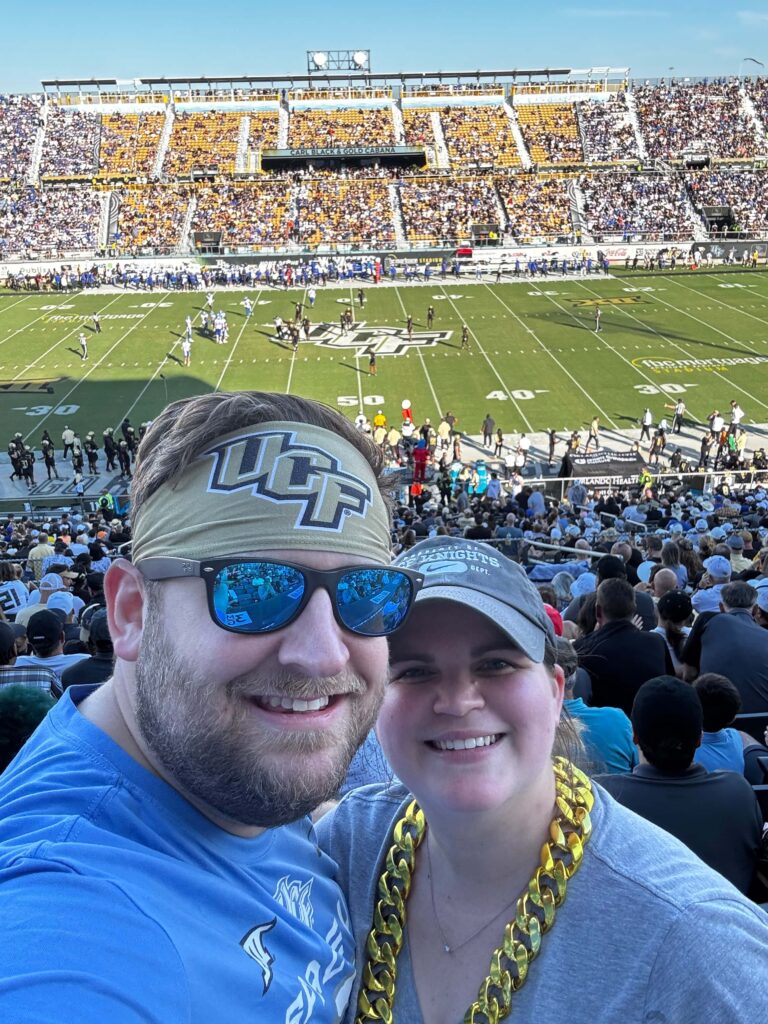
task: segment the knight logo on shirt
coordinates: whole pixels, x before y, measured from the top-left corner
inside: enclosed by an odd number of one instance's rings
[[[229,493],[250,488],[254,495],[275,503],[286,503],[298,506],[294,528],[319,529],[341,532],[346,518],[352,515],[364,517],[371,506],[373,497],[371,488],[354,475],[343,470],[337,458],[320,447],[297,442],[295,432],[287,430],[274,430],[244,435],[214,447],[204,454],[213,456],[214,462],[208,486],[208,492]]]
[[[246,954],[258,963],[262,971],[263,989],[262,995],[266,995],[273,977],[272,966],[274,958],[264,944],[264,936],[276,926],[276,917],[270,921],[256,926],[248,931],[245,936],[241,939],[240,944]]]
[[[313,879],[309,879],[305,882],[290,878],[286,875],[279,880],[273,898],[303,924],[311,928],[314,920],[314,911],[311,900],[311,894]]]

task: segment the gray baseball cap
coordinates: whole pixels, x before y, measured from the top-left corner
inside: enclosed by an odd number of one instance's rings
[[[424,583],[416,598],[417,602],[441,599],[458,603],[475,610],[490,620],[533,661],[539,663],[543,661],[546,637],[554,645],[555,640],[552,624],[544,609],[541,596],[522,568],[489,545],[457,537],[439,536],[419,543],[396,558],[393,564],[399,567],[412,569],[424,575]]]

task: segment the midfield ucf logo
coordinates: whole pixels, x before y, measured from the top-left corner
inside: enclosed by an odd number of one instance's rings
[[[347,518],[353,515],[364,517],[372,503],[372,490],[355,476],[343,470],[337,459],[322,448],[297,442],[295,432],[276,430],[244,435],[216,446],[204,454],[213,456],[214,462],[208,485],[208,492],[230,493],[250,488],[253,495],[275,503],[298,505],[295,528],[320,529],[341,532]]]
[[[447,343],[452,336],[453,331],[415,330],[410,339],[406,329],[402,327],[381,327],[367,326],[365,322],[357,322],[345,333],[341,333],[339,325],[322,323],[312,328],[310,332],[310,342],[324,347],[349,351],[354,350],[357,356],[368,356],[375,353],[377,356],[405,354],[410,348],[425,348]]]

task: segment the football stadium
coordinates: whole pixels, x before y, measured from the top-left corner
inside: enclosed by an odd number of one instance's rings
[[[744,56],[733,74],[647,76],[626,65],[441,67],[439,49],[414,71],[378,71],[375,50],[309,49],[283,74],[48,77],[26,92],[0,89],[0,842],[0,901],[12,941],[0,957],[0,1020],[64,1024],[264,1021],[268,1024],[498,1024],[516,1011],[521,1021],[728,1023],[764,1019],[768,993],[768,76],[761,60]],[[617,22],[638,12],[592,8],[562,14]],[[741,27],[766,28],[760,12],[740,11]],[[651,1],[649,20],[672,18]]]

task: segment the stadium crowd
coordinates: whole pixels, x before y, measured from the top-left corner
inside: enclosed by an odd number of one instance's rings
[[[41,119],[41,109],[39,101],[30,97],[18,95],[0,95],[0,178],[16,179],[24,177],[29,170],[34,145]]]
[[[687,187],[695,206],[700,210],[705,206],[725,206],[731,208],[733,219],[732,230],[751,233],[764,231],[768,223],[768,173],[760,171],[731,171],[727,173],[711,170],[696,172],[688,172],[686,176]]]
[[[756,130],[754,122],[742,108],[739,82],[716,81],[686,84],[672,82],[655,85],[641,85],[634,88],[633,93],[643,134],[650,157],[670,159],[679,158],[688,149],[706,149],[712,157],[748,158],[756,154]]]
[[[581,130],[586,160],[592,162],[607,162],[629,160],[635,160],[639,158],[638,144],[627,107],[625,93],[613,94],[609,101],[604,103],[582,102],[577,105],[577,115]]]
[[[439,114],[452,165],[459,167],[464,166],[493,167],[498,168],[520,166],[521,162],[509,119],[500,106],[445,107]]]
[[[362,243],[369,245],[389,245],[395,240],[392,208],[386,183],[379,180],[349,180],[325,178],[304,182],[298,187],[295,199],[296,217],[291,233],[293,238],[309,246],[318,246],[333,243],[343,244]]]
[[[668,234],[691,235],[692,229],[688,212],[687,197],[683,181],[675,177],[626,174],[612,174],[608,176],[589,174],[582,174],[578,181],[585,200],[585,214],[589,231],[596,235],[620,234],[626,241],[644,232],[656,237]]]
[[[15,186],[0,186],[0,258],[6,258],[11,254],[21,254],[28,258],[56,258],[67,252],[93,252],[97,247],[101,205],[99,195],[91,188],[60,186],[44,189],[22,184]]]
[[[516,114],[527,146],[534,164],[571,163],[580,163],[584,161],[584,156],[574,104],[533,104],[516,106]]]
[[[393,145],[395,141],[393,117],[389,108],[340,108],[333,110],[301,109],[292,110],[289,123],[289,144],[290,148],[356,146],[363,147]]]
[[[103,175],[148,177],[152,174],[165,119],[164,113],[144,112],[140,114],[114,114],[102,116],[99,155],[99,172]]]
[[[290,212],[292,206],[290,183],[284,180],[271,181],[267,180],[260,184],[221,185],[197,188],[195,192],[196,206],[192,222],[192,230],[196,232],[222,231],[222,244],[230,246],[278,244],[288,239],[293,225]]]
[[[99,142],[101,126],[101,116],[93,113],[69,110],[56,106],[49,106],[48,110],[44,145],[40,171],[41,177],[91,177],[97,172],[99,159]]]
[[[542,177],[527,174],[497,179],[497,187],[508,215],[508,231],[520,243],[533,243],[539,238],[551,238],[555,236],[568,235],[572,232],[570,199],[568,193],[568,178],[561,176]]]
[[[179,244],[183,225],[188,211],[191,193],[189,186],[181,185],[134,185],[117,190],[119,205],[117,242],[121,251],[132,252],[146,246],[160,248],[173,248]]]
[[[491,179],[479,177],[446,179],[411,179],[400,183],[398,190],[407,236],[412,241],[435,239],[453,240],[467,235],[472,223],[497,223],[499,219],[498,197]]]
[[[194,170],[209,169],[223,173],[234,173],[242,114],[218,111],[203,112],[179,112],[175,115],[169,143],[163,165],[163,173],[170,178],[188,174]]]

